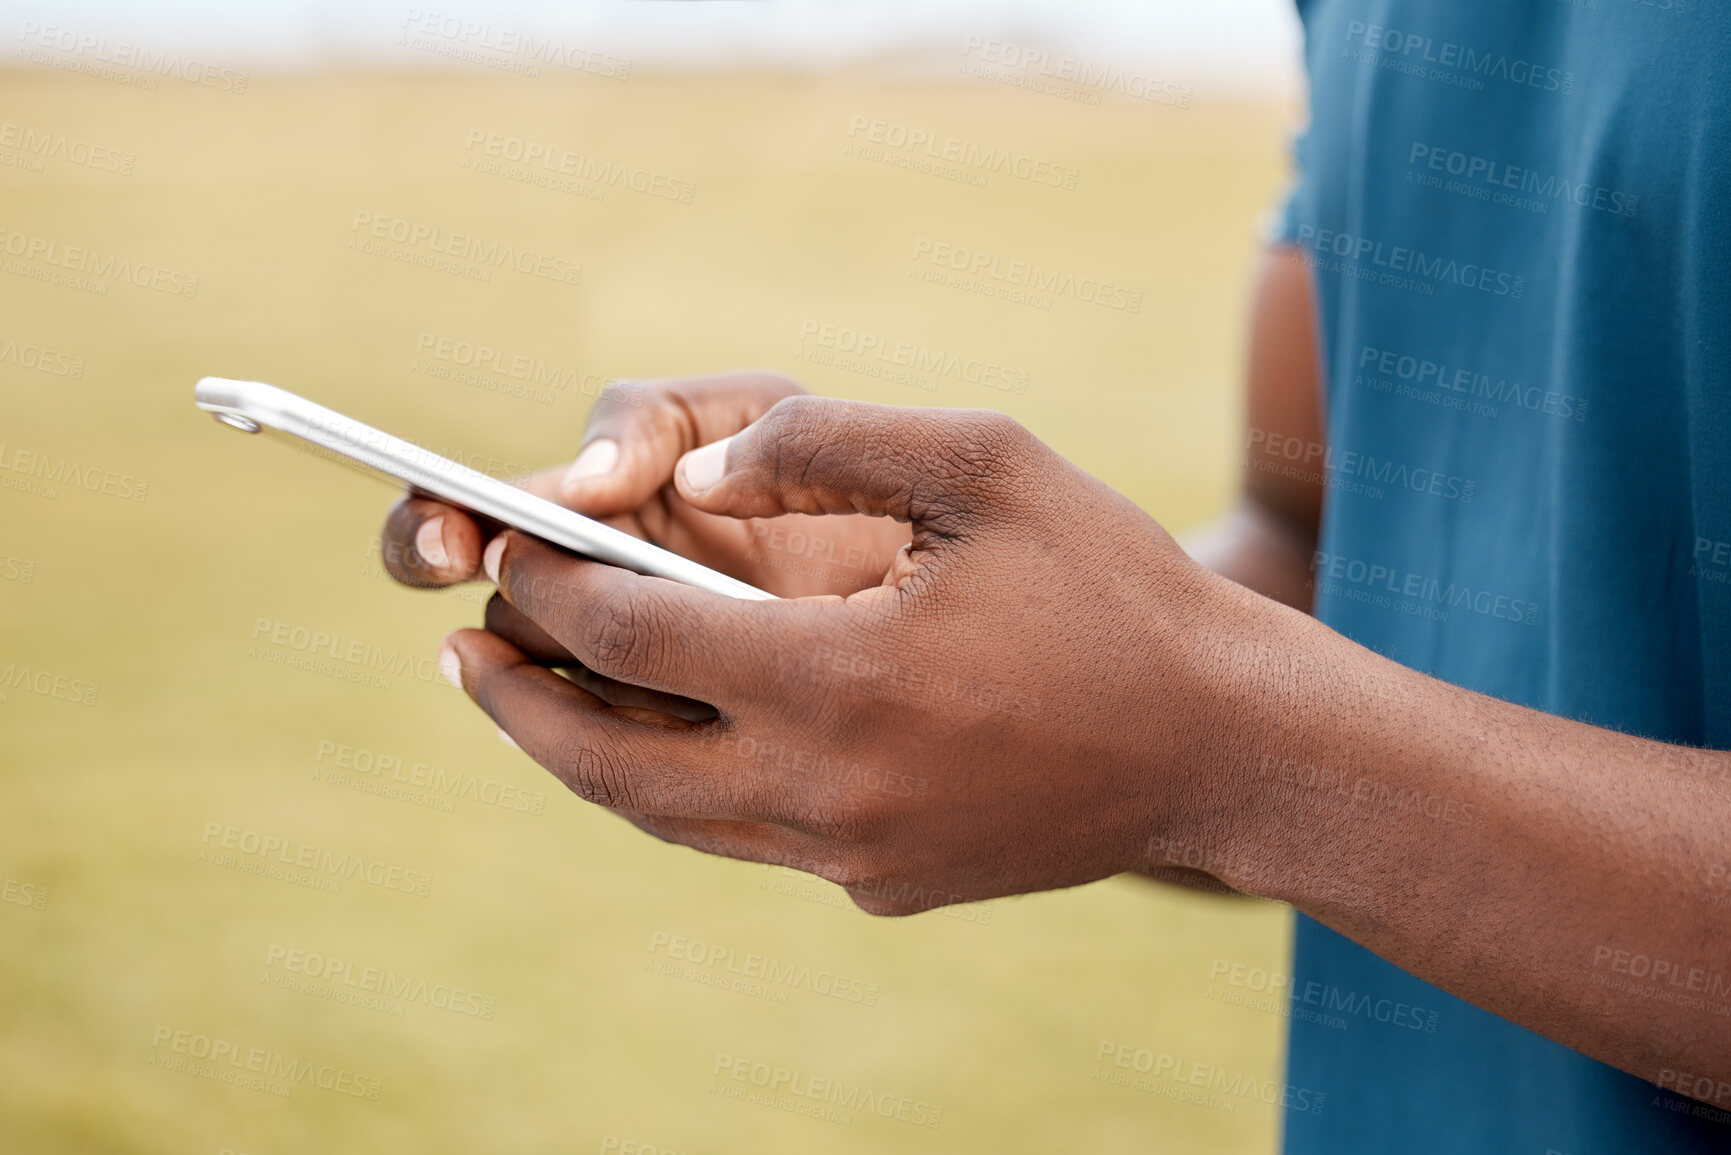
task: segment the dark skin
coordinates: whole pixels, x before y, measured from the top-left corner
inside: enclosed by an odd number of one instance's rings
[[[1699,1004],[1727,972],[1731,906],[1702,901],[1731,854],[1731,756],[1658,744],[1513,706],[1418,674],[1355,644],[1304,614],[1321,492],[1253,466],[1238,507],[1184,550],[1149,516],[996,412],[890,408],[816,398],[769,374],[646,383],[602,401],[584,441],[595,475],[578,482],[543,473],[530,486],[789,599],[746,603],[590,562],[420,498],[402,501],[387,520],[385,555],[398,577],[418,586],[489,577],[500,590],[483,629],[452,634],[441,665],[518,745],[577,793],[664,839],[731,857],[796,866],[840,884],[870,913],[896,914],[1160,868],[1156,845],[1232,889],[1285,901],[1426,980],[1563,1044],[1707,1102],[1731,1107],[1731,1029]],[[1248,377],[1250,428],[1321,441],[1308,281],[1296,254],[1273,251],[1261,275]],[[811,576],[786,567],[756,523],[767,519],[861,549],[900,547],[880,574]],[[842,772],[838,765],[912,774],[931,784],[917,800]],[[1662,969],[1675,999],[1642,999],[1627,986]]]

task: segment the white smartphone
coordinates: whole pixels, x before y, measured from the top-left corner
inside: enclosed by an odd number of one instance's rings
[[[195,386],[195,403],[222,423],[251,434],[271,429],[290,435],[461,508],[492,519],[589,558],[643,574],[661,577],[741,600],[775,600],[771,594],[537,496],[284,390],[264,383],[205,376]]]

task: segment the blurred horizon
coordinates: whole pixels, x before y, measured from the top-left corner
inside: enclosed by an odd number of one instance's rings
[[[414,30],[452,47],[496,46],[513,35],[604,53],[637,66],[686,69],[819,71],[867,64],[910,75],[959,75],[962,61],[995,52],[994,63],[1028,75],[1063,77],[1065,68],[1091,73],[1099,85],[1111,86],[1116,71],[1222,94],[1263,99],[1292,99],[1301,92],[1300,30],[1292,0],[950,0],[944,4],[905,0],[615,0],[567,5],[508,0],[491,4],[344,2],[340,0],[262,0],[241,6],[212,0],[170,0],[143,7],[120,0],[38,0],[11,5],[15,61],[30,33],[50,28],[77,37],[130,42],[154,52],[219,54],[224,64],[266,71],[340,66],[393,67],[429,64],[442,58],[406,42]],[[103,47],[87,43],[84,53],[99,54]]]

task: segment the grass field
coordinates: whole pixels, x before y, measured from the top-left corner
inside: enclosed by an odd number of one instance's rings
[[[756,365],[786,369],[821,392],[893,403],[999,407],[1178,530],[1217,512],[1232,488],[1239,338],[1257,215],[1280,188],[1288,110],[1197,101],[1186,110],[1106,97],[1097,107],[1002,86],[830,76],[499,77],[472,72],[254,77],[244,95],[165,79],[152,91],[93,76],[0,72],[5,263],[0,280],[0,1090],[0,1151],[61,1153],[604,1152],[641,1144],[663,1152],[1269,1152],[1277,1138],[1277,1107],[1184,1101],[1182,1084],[1097,1063],[1103,1042],[1262,1079],[1280,1078],[1281,1019],[1208,997],[1214,959],[1284,970],[1287,915],[1125,880],[896,921],[868,919],[826,883],[665,846],[572,799],[438,678],[430,662],[444,631],[479,620],[477,593],[411,594],[382,579],[373,541],[389,492],[306,457],[223,431],[191,407],[191,383],[204,373],[272,380],[502,472],[570,457],[599,381]],[[941,371],[906,384],[834,357],[846,331],[1000,365],[1025,391],[1001,391]],[[884,1115],[855,1109],[844,1123],[732,1096],[751,1062],[871,1092]],[[1042,299],[1018,300],[926,278],[942,245],[1060,274]],[[891,141],[913,131],[1025,157],[1059,183],[971,166],[925,172]],[[546,148],[556,171],[510,160],[514,140]],[[502,246],[536,255],[528,273],[486,260]],[[469,255],[442,266],[417,230]],[[1123,288],[1101,306],[1083,282]]]

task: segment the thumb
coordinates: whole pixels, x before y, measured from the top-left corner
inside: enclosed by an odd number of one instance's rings
[[[708,377],[612,382],[603,390],[590,413],[580,453],[558,484],[558,498],[569,507],[596,518],[636,511],[672,479],[675,464],[683,454],[740,431],[783,398],[803,392],[797,384],[778,375],[761,372],[742,372]]]
[[[903,408],[804,396],[781,401],[750,427],[723,442],[703,447],[682,457],[675,481],[679,494],[700,510],[739,518],[772,517],[787,513],[876,515],[914,522],[942,533],[957,533],[997,512],[1030,482],[1040,444],[1015,421],[995,411]]]

